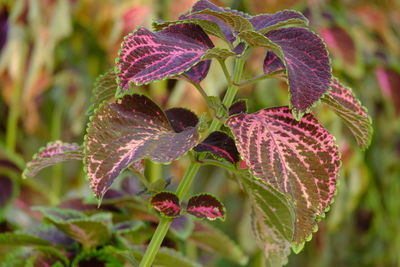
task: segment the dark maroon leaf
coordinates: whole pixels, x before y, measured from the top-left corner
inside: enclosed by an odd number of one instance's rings
[[[194,127],[198,124],[198,119],[196,115],[194,113],[187,109],[183,108],[173,108],[166,110],[165,113],[171,125],[175,132],[179,133],[189,128]]]
[[[288,107],[278,107],[261,110],[255,113],[249,114],[242,113],[229,119],[227,123],[235,138],[237,147],[241,155],[252,174],[278,189],[281,193],[289,194],[294,202],[296,215],[296,224],[295,239],[296,243],[301,243],[311,234],[316,224],[317,216],[322,215],[329,206],[334,195],[339,165],[339,153],[333,137],[327,130],[323,128],[311,114],[307,114],[299,121],[294,119]]]
[[[272,14],[262,14],[252,17],[250,20],[256,31],[257,31],[288,21],[292,20],[296,20],[303,21],[307,25],[308,21],[306,17],[300,13],[296,11],[289,10],[285,10]]]
[[[268,32],[265,36],[281,47],[284,56],[291,96],[291,103],[293,110],[293,114],[296,119],[300,119],[313,105],[317,101],[327,92],[330,87],[331,79],[331,70],[327,51],[323,42],[317,35],[307,29],[294,27],[284,28]]]
[[[53,225],[44,225],[42,224],[38,226],[33,228],[29,228],[29,230],[27,230],[27,234],[29,234],[46,240],[50,242],[51,244],[56,245],[71,246],[74,242],[74,240],[69,237]]]
[[[70,160],[83,160],[83,154],[82,147],[76,144],[66,143],[59,141],[49,143],[46,147],[43,147],[38,153],[34,155],[31,161],[27,163],[26,167],[22,175],[24,177],[33,177],[42,169],[46,167],[54,165],[54,164]]]
[[[268,51],[264,60],[263,69],[263,70],[265,74],[269,74],[276,71],[283,70],[285,69],[285,66],[281,60],[274,52],[270,51]]]
[[[202,219],[214,220],[219,219],[223,221],[225,220],[225,208],[223,204],[219,200],[213,196],[209,194],[201,194],[192,197],[189,199],[187,207],[187,212],[192,215]]]
[[[170,192],[162,192],[153,196],[150,201],[151,206],[155,209],[160,212],[161,215],[167,217],[176,217],[180,215],[180,209],[179,198],[174,193]]]
[[[187,23],[170,26],[158,32],[153,32],[141,27],[126,37],[119,54],[117,62],[118,92],[121,93],[128,89],[130,80],[138,85],[150,83],[150,82],[163,79],[181,74],[187,71],[199,62],[206,51],[214,46],[209,38],[199,25]]]
[[[9,28],[8,19],[8,11],[7,9],[3,7],[0,11],[0,53],[2,50],[4,45],[5,45],[7,38]]]
[[[197,152],[208,152],[212,154],[216,157],[225,159],[231,163],[236,164],[239,160],[239,154],[235,145],[234,140],[230,136],[223,132],[216,131],[212,133],[202,142],[193,149]]]
[[[247,105],[246,100],[240,100],[236,102],[229,108],[229,116],[235,115],[241,113],[247,113]]]
[[[189,79],[196,83],[200,83],[207,75],[210,67],[211,61],[212,60],[204,60],[199,63],[186,72],[185,71],[185,75],[187,75]]]
[[[196,143],[199,137],[197,127],[190,127],[180,133],[175,132],[163,111],[153,102],[145,96],[141,95],[126,95],[116,103],[104,105],[99,108],[91,119],[87,132],[85,143],[85,162],[91,185],[97,197],[101,197],[121,171],[133,163],[145,158],[161,163],[168,163],[178,158],[191,149]]]

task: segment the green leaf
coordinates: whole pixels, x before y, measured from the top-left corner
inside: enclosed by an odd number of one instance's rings
[[[44,262],[48,264],[56,264],[61,261],[62,262],[61,266],[69,266],[69,261],[67,257],[59,250],[55,248],[51,247],[44,247],[40,246],[42,247],[37,247],[34,249],[38,252],[35,259],[35,266],[39,266],[43,265]]]
[[[278,45],[273,42],[268,38],[262,34],[258,32],[254,31],[244,31],[240,33],[236,36],[243,40],[249,45],[255,47],[264,47],[275,52],[275,53],[284,63],[284,56],[282,50],[279,45]]]
[[[80,212],[72,210],[44,207],[35,207],[34,209],[39,211],[52,223],[58,228],[73,239],[82,244],[85,250],[89,250],[107,242],[111,236],[108,225],[111,225],[111,214],[107,213],[98,213],[91,216],[87,216]]]
[[[17,233],[1,233],[0,236],[0,247],[1,245],[12,246],[48,246],[52,244],[48,241],[44,239],[37,237],[25,234]]]
[[[295,19],[290,19],[283,21],[277,23],[268,27],[258,30],[259,33],[264,34],[268,33],[270,31],[278,29],[286,26],[297,27],[304,27],[308,26],[308,22],[303,19],[299,19],[293,18]]]
[[[223,32],[217,23],[203,19],[183,19],[185,20],[168,21],[162,22],[158,22],[154,21],[152,24],[153,29],[157,31],[159,31],[171,25],[186,23],[193,23],[198,25],[208,34],[215,36],[219,38],[228,44],[231,45],[231,44],[226,38]]]
[[[233,31],[239,32],[249,30],[253,30],[253,26],[248,19],[247,19],[242,16],[233,13],[229,11],[220,12],[209,9],[205,9],[200,11],[189,14],[191,15],[195,15],[199,14],[204,15],[210,15],[216,18],[217,18],[231,27]]]
[[[235,243],[225,234],[219,230],[209,225],[204,223],[196,222],[195,229],[188,239],[190,241],[196,244],[198,247],[213,253],[216,253],[239,264],[244,265],[248,262],[248,258],[236,243]]]
[[[294,235],[295,227],[295,213],[293,203],[283,194],[261,180],[254,177],[247,173],[245,173],[240,181],[245,186],[252,203],[252,217],[253,231],[256,237],[257,243],[263,252],[270,266],[280,266],[284,265],[290,252],[290,245]]]
[[[224,48],[215,47],[210,49],[203,55],[202,59],[210,59],[215,58],[219,60],[224,60],[229,57],[232,56],[236,56],[236,53]]]
[[[355,138],[357,143],[362,149],[366,149],[370,145],[372,137],[373,131],[372,125],[372,121],[370,117],[367,112],[367,110],[354,95],[351,89],[341,84],[337,78],[332,78],[331,90],[322,99],[322,101],[335,111],[339,117],[343,119]]]

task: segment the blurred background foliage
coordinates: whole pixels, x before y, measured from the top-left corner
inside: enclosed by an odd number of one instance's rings
[[[123,37],[140,25],[150,27],[153,19],[176,19],[178,15],[189,9],[195,0],[3,0],[0,9],[0,233],[26,227],[41,218],[29,208],[36,205],[57,205],[71,198],[92,198],[81,164],[69,163],[44,170],[35,179],[21,180],[21,169],[37,150],[51,140],[81,143],[88,118],[86,114],[93,83],[97,76],[112,67]],[[324,38],[332,59],[333,73],[354,90],[355,94],[368,109],[373,121],[375,131],[370,148],[364,152],[359,150],[344,124],[336,115],[321,104],[314,111],[323,124],[335,135],[342,154],[342,164],[337,195],[329,213],[319,225],[319,230],[300,254],[290,256],[289,266],[400,266],[400,2],[395,0],[220,0],[211,2],[254,14],[275,12],[282,9],[297,9],[309,18],[312,28]],[[235,240],[245,251],[253,256],[248,266],[259,266],[262,259],[257,252],[253,237],[249,232],[249,204],[237,186],[225,178],[224,171],[210,167],[202,169],[193,186],[193,192],[211,192],[224,201],[229,216],[225,223],[213,223]],[[165,107],[182,106],[192,109],[199,115],[207,110],[205,103],[195,89],[183,81],[169,80],[138,88]],[[269,106],[288,105],[287,84],[273,78],[245,88],[239,92],[239,97],[248,98],[251,112]],[[210,95],[221,95],[227,87],[221,79],[221,71],[215,64],[203,85]],[[256,49],[247,65],[246,78],[261,74],[265,49]],[[187,162],[181,160],[164,169],[165,178],[170,177],[175,181],[181,178]],[[232,262],[216,257],[213,266],[235,266]]]

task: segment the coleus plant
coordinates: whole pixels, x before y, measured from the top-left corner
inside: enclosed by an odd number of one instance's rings
[[[125,37],[114,68],[99,78],[95,85],[86,136],[82,146],[58,141],[50,144],[39,152],[27,166],[24,176],[34,176],[41,168],[66,160],[82,160],[93,191],[100,202],[116,178],[126,169],[134,172],[147,187],[144,160],[168,164],[188,154],[191,162],[176,191],[148,190],[152,195],[148,204],[161,214],[157,229],[140,262],[140,267],[151,265],[170,226],[177,218],[187,213],[199,218],[212,220],[225,218],[225,207],[215,196],[205,193],[187,198],[188,190],[200,167],[205,164],[213,164],[228,170],[247,193],[251,202],[253,231],[259,246],[271,267],[285,264],[291,249],[297,253],[317,229],[317,223],[329,208],[335,193],[340,162],[340,155],[333,136],[319,123],[312,113],[312,109],[320,100],[335,111],[345,122],[361,148],[366,149],[370,144],[372,133],[371,121],[365,109],[350,90],[332,75],[328,53],[322,39],[309,28],[307,19],[297,11],[287,10],[271,14],[251,15],[215,5],[205,0],[200,0],[187,12],[174,21],[158,21],[153,23],[154,31],[141,27]],[[134,87],[165,79],[183,79],[195,86],[208,103],[212,116],[210,121],[204,115],[200,119],[192,111],[182,108],[162,109],[147,96],[134,93]],[[246,101],[234,99],[239,87],[270,77],[276,77],[286,80],[289,88],[289,106],[266,108],[253,113],[248,113]],[[228,88],[223,99],[208,95],[199,83],[207,76],[212,59],[218,61],[226,78]],[[262,75],[242,82],[245,63],[254,47],[266,48]],[[217,37],[226,44],[222,47],[216,47],[209,36]],[[234,69],[231,75],[225,63],[228,58],[233,58]]]

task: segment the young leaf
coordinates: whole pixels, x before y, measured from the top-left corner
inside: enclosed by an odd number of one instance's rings
[[[201,58],[208,49],[214,46],[209,38],[199,25],[187,23],[170,26],[158,32],[153,32],[141,27],[126,37],[119,54],[116,71],[118,78],[118,95],[127,90],[130,81],[133,81],[137,85],[150,83],[150,82],[164,79],[181,74],[200,62]]]
[[[229,116],[237,115],[238,114],[243,113],[247,113],[247,105],[246,100],[240,100],[231,105],[231,107],[229,109]]]
[[[358,144],[362,149],[366,149],[370,145],[373,131],[371,118],[368,116],[365,106],[364,108],[356,97],[355,97],[350,88],[348,88],[341,84],[337,78],[332,79],[331,89],[328,94],[323,97],[322,100],[325,103],[335,111],[346,123],[349,129],[353,134]]]
[[[307,29],[294,27],[284,28],[268,32],[265,36],[270,40],[281,47],[284,58],[283,63],[286,67],[291,99],[291,104],[293,108],[293,114],[296,119],[300,119],[313,105],[317,101],[327,92],[330,87],[331,79],[331,70],[327,50],[322,40],[315,34]],[[264,65],[270,63],[272,54],[265,60]],[[268,67],[264,67],[264,70],[268,70]],[[274,59],[273,62],[279,59]],[[281,59],[283,58],[278,54]]]
[[[200,248],[212,253],[216,253],[232,261],[241,265],[245,265],[248,261],[248,258],[236,243],[231,240],[226,234],[216,228],[212,227],[211,225],[207,224],[197,221],[195,225],[195,229],[188,239],[188,241],[192,242]]]
[[[24,171],[22,175],[24,179],[28,177],[33,177],[42,169],[60,162],[71,160],[82,160],[83,158],[82,147],[76,144],[64,143],[60,141],[56,141],[50,143],[45,147],[41,149],[38,153],[34,155],[32,161],[28,162]]]
[[[191,149],[196,143],[199,137],[197,131],[197,127],[190,127],[181,132],[176,133],[162,110],[153,102],[148,98],[142,95],[126,95],[116,103],[101,106],[95,113],[90,122],[85,140],[85,148],[86,154],[85,163],[92,188],[97,197],[101,197],[106,191],[120,172],[131,164],[144,158],[148,158],[155,162],[164,163],[168,163],[178,158]]]
[[[225,208],[223,204],[219,200],[213,196],[209,194],[200,194],[190,198],[188,202],[187,208],[187,212],[192,215],[202,219],[214,220],[219,219],[223,221],[225,220]]]
[[[232,164],[236,164],[239,160],[239,153],[236,148],[234,140],[228,135],[223,132],[217,131],[212,133],[193,149],[197,152],[208,152],[214,155],[215,157],[224,159],[232,163]]]
[[[172,127],[176,133],[179,133],[186,130],[196,126],[197,125],[199,121],[197,116],[191,111],[187,109],[183,108],[170,108],[172,109],[165,110],[165,114],[167,117]]]
[[[311,234],[316,223],[317,216],[322,214],[329,205],[335,192],[337,174],[339,166],[339,154],[332,135],[318,123],[316,119],[310,114],[305,115],[300,121],[294,119],[288,107],[279,107],[261,110],[252,114],[240,114],[229,119],[227,123],[235,138],[238,150],[249,168],[252,174],[278,189],[279,191],[292,197],[296,208],[296,217],[298,221],[298,230],[294,239],[295,243],[301,243]]]
[[[267,33],[269,31],[280,28],[287,25],[306,26],[308,25],[308,21],[306,17],[300,13],[296,11],[290,10],[286,10],[271,14],[262,14],[255,16],[250,19],[255,31],[257,31],[263,34]]]
[[[180,209],[179,198],[172,192],[160,192],[152,197],[150,201],[151,206],[155,209],[160,212],[161,215],[165,217],[170,218],[176,217],[180,215]]]
[[[88,114],[92,114],[94,110],[95,109],[101,104],[106,101],[112,99],[116,93],[117,89],[118,86],[116,81],[117,77],[114,71],[114,69],[110,70],[104,74],[99,76],[96,81],[94,85],[94,87],[92,91],[91,104],[87,112]]]

